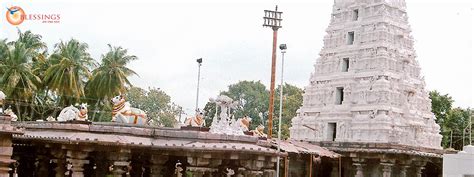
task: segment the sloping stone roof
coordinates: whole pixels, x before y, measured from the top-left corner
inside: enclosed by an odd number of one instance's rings
[[[280,144],[280,149],[284,151],[290,153],[304,154],[308,154],[317,155],[322,157],[337,158],[342,156],[339,154],[317,145],[311,144],[306,142],[298,141],[281,141]],[[278,142],[274,142],[274,146],[278,147]]]
[[[369,153],[375,153],[398,154],[403,154],[408,155],[428,157],[441,158],[445,151],[440,149],[434,149],[404,145],[399,144],[385,143],[365,143],[343,142],[310,142],[312,143],[326,148],[333,151],[340,153],[348,152]]]
[[[224,151],[232,151],[249,153],[268,154],[277,154],[277,150],[272,148],[270,144],[251,136],[240,136],[212,134],[208,132],[192,131],[168,128],[163,128],[147,126],[134,126],[112,123],[89,123],[91,124],[77,123],[49,122],[25,122],[16,124],[13,126],[21,127],[25,129],[24,135],[14,135],[13,139],[20,140],[26,140],[48,142],[52,143],[73,144],[81,143],[84,144],[94,144],[106,146],[123,146],[136,147],[177,150],[198,151],[211,151],[215,152]]]

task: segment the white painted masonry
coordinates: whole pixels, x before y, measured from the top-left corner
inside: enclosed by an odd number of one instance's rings
[[[470,145],[463,147],[463,151],[459,152],[456,154],[445,154],[443,157],[443,177],[474,177],[474,146]]]
[[[371,142],[390,143],[430,148],[441,149],[441,142],[440,127],[435,122],[435,117],[431,110],[431,101],[425,87],[424,79],[420,75],[420,69],[413,46],[414,39],[410,34],[411,30],[409,24],[404,0],[335,0],[331,21],[324,39],[324,46],[314,66],[315,70],[310,76],[310,84],[305,89],[303,105],[298,111],[298,115],[292,120],[292,125],[290,129],[291,139],[313,141],[333,141],[344,142]],[[330,128],[336,123],[335,128]]]

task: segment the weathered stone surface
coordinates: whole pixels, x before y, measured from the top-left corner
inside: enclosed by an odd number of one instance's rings
[[[11,117],[9,116],[3,115],[3,113],[0,113],[0,167],[0,177],[6,177],[10,176],[9,173],[11,169],[10,164],[15,162],[15,160],[11,159],[12,153],[13,155],[12,139],[12,135],[16,135],[24,133],[22,129],[19,129],[11,125]]]
[[[420,147],[441,149],[441,142],[440,127],[436,124],[434,115],[431,111],[431,101],[425,87],[424,79],[420,74],[420,69],[413,44],[414,39],[410,34],[411,30],[408,21],[404,0],[363,1],[355,0],[336,0],[331,21],[324,39],[324,46],[315,65],[315,71],[311,74],[310,83],[305,89],[303,105],[298,111],[297,117],[292,120],[291,139],[300,140],[321,141],[392,143]]]

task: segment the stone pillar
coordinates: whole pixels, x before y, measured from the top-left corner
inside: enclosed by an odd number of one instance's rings
[[[63,149],[54,149],[50,151],[52,152],[51,153],[54,158],[53,160],[56,164],[56,166],[54,169],[55,173],[55,177],[63,177],[65,176],[66,168],[66,154]]]
[[[392,171],[392,166],[395,164],[389,163],[381,163],[383,175],[383,177],[391,177]]]
[[[353,164],[356,168],[356,172],[355,177],[364,177],[364,173],[365,159],[357,158],[353,158]]]
[[[255,174],[256,175],[258,174],[263,175],[263,171],[261,171],[261,170],[265,163],[265,157],[263,156],[258,156],[257,159],[251,160],[253,159],[245,160],[240,160],[240,165],[241,165],[247,169],[249,169],[245,171],[247,172],[251,172],[251,174]],[[246,174],[245,176],[247,176]]]
[[[415,176],[418,177],[422,177],[422,169],[423,171],[424,167],[417,166],[419,167],[415,167]]]
[[[427,164],[426,163],[425,161],[416,161],[414,162],[415,168],[415,176],[418,177],[422,177],[422,170],[426,167],[423,167]]]
[[[339,161],[331,161],[332,167],[332,168],[330,176],[333,177],[339,177]]]
[[[193,175],[191,176],[196,177],[202,177],[206,175],[212,175],[212,173],[218,171],[217,167],[222,163],[222,161],[217,159],[211,159],[211,155],[209,154],[201,154],[201,156],[199,157],[188,157],[187,160],[190,166],[187,167],[187,171],[190,171]]]
[[[89,163],[89,160],[87,160],[88,154],[89,151],[84,151],[67,149],[67,161],[71,163],[72,167],[71,169],[72,173],[72,177],[84,177],[84,165]]]
[[[203,177],[206,170],[204,169],[200,169],[204,167],[187,167],[187,171],[190,171],[192,173],[192,177]]]
[[[278,159],[276,157],[268,156],[267,156],[263,162],[263,168],[266,170],[263,170],[263,176],[266,177],[273,177],[277,176],[276,170],[276,163]],[[281,166],[285,164],[283,162],[281,165],[280,163],[280,173],[284,171],[284,167]],[[286,159],[284,158],[280,158],[280,160],[284,161]],[[260,157],[259,160],[261,160],[264,158]],[[278,176],[280,176],[279,174]]]
[[[199,177],[212,176],[212,173],[216,172],[217,170],[218,172],[218,169],[205,167],[187,167],[187,171],[190,171],[192,173],[192,177]]]
[[[401,166],[400,167],[400,177],[407,177],[407,169],[411,166],[407,166],[403,165]]]
[[[275,177],[276,175],[276,171],[274,170],[264,170],[263,175],[263,177]]]
[[[236,172],[235,176],[238,177],[244,177],[244,172],[247,170],[244,168],[238,168],[238,170]]]
[[[108,155],[108,159],[112,162],[113,167],[112,171],[113,177],[122,177],[122,175],[128,173],[128,168],[130,164],[131,152],[129,149],[119,149],[118,151],[114,151],[109,153]]]
[[[49,171],[50,159],[47,157],[49,156],[48,149],[44,148],[40,148],[37,150],[36,161],[37,166],[37,170],[36,174],[39,176],[49,176]]]
[[[356,172],[355,177],[364,177],[363,170],[364,170],[363,167],[364,166],[366,165],[358,163],[353,163],[354,166],[356,166]]]
[[[9,177],[9,171],[12,169],[8,167],[11,163],[15,162],[15,161],[11,159],[12,153],[13,153],[13,149],[11,141],[11,137],[12,138],[10,134],[0,134],[0,177]]]
[[[245,171],[243,176],[248,177],[261,177],[263,174],[263,172],[259,171]]]
[[[162,171],[165,168],[164,165],[168,160],[168,157],[170,156],[166,156],[153,154],[150,157],[150,171],[151,169],[150,176],[153,177],[164,177]]]
[[[201,177],[212,176],[212,173],[218,171],[217,169],[204,167],[187,167],[187,171],[190,171],[192,173],[192,177]]]
[[[111,164],[109,163],[107,158],[107,154],[103,152],[98,152],[93,155],[95,156],[93,156],[96,168],[95,171],[95,177],[103,177],[107,175],[109,171],[109,168]]]
[[[15,127],[11,126],[11,117],[7,116],[2,113],[0,113],[0,177],[9,177],[9,171],[11,170],[9,167],[10,164],[15,162],[15,160],[11,159],[12,153],[13,155],[12,138],[12,134],[23,134],[23,131]],[[1,104],[3,100],[0,100]]]

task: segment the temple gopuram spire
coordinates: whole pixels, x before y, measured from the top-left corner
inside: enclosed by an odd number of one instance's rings
[[[306,87],[302,107],[298,110],[298,114],[292,121],[290,137],[295,140],[349,142],[388,143],[437,149],[441,149],[441,142],[440,127],[435,122],[435,117],[431,110],[431,104],[424,80],[420,73],[420,67],[417,61],[406,10],[405,0],[335,0],[331,21],[324,39],[324,45],[314,66],[315,70],[310,77],[310,84]]]

